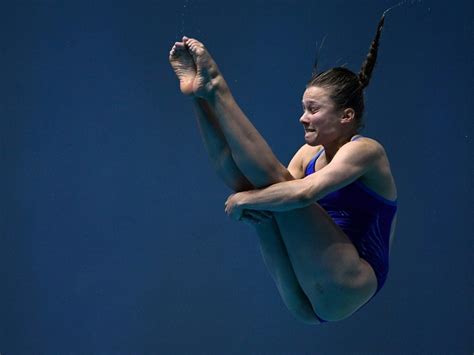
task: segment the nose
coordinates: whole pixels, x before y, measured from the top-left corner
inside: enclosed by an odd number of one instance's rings
[[[308,124],[309,122],[307,118],[307,117],[306,113],[303,113],[300,118],[299,121],[300,123],[304,124]]]

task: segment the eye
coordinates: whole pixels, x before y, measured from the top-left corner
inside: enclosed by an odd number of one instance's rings
[[[317,106],[312,105],[307,107],[306,109],[304,105],[303,104],[302,109],[303,113],[307,111],[308,111],[312,114],[314,114],[319,111],[320,108],[321,107]]]

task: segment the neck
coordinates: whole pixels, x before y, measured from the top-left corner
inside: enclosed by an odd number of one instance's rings
[[[353,137],[358,134],[353,132],[352,133],[344,136],[342,136],[337,139],[326,144],[323,144],[324,149],[324,153],[326,158],[327,163],[329,163],[333,158],[337,152],[342,146],[350,141],[352,137]]]

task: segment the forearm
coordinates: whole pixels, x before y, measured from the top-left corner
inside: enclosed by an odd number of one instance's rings
[[[248,191],[243,194],[239,207],[243,209],[258,210],[263,210],[277,212],[281,212],[301,208],[311,204],[314,200],[312,198],[304,180],[301,179],[274,184],[264,189]]]

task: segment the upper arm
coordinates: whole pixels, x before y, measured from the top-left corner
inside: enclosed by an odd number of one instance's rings
[[[374,140],[357,140],[345,144],[339,149],[329,164],[320,170],[304,179],[306,182],[306,196],[311,200],[317,200],[336,190],[348,185],[359,178],[373,171],[385,154],[382,146]]]

